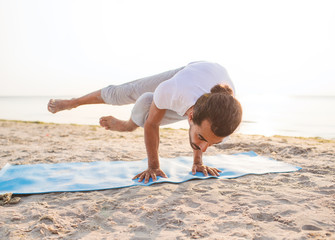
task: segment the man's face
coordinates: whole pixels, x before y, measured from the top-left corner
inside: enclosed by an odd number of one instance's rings
[[[195,150],[199,150],[203,152],[205,152],[208,147],[214,144],[217,144],[223,141],[223,137],[219,137],[214,134],[211,129],[211,125],[209,121],[205,120],[201,123],[200,127],[199,125],[195,125],[192,120],[190,121],[189,138],[191,147]]]

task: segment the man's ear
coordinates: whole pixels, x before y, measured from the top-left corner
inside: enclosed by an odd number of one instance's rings
[[[191,121],[193,121],[193,111],[191,111],[188,115],[188,119],[189,123]]]

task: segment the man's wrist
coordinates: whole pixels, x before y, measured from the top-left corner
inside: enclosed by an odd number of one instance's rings
[[[201,165],[203,164],[202,157],[202,152],[197,150],[198,151],[194,150],[193,153],[193,164],[196,165]]]
[[[203,165],[203,162],[201,161],[195,161],[194,160],[193,165]]]
[[[202,165],[203,163],[202,158],[200,157],[196,157],[198,158],[194,158],[193,163],[195,165]]]
[[[152,161],[148,161],[148,168],[151,169],[159,169],[160,167],[159,160],[150,160]]]

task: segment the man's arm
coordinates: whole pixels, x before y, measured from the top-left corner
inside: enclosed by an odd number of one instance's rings
[[[147,153],[148,159],[148,169],[145,171],[135,176],[133,179],[139,178],[139,182],[145,179],[144,183],[149,183],[150,176],[156,182],[156,176],[168,177],[160,168],[158,151],[159,145],[159,127],[162,120],[165,114],[166,110],[157,108],[153,101],[149,111],[148,117],[144,125],[144,136]]]
[[[206,176],[208,176],[208,172],[211,175],[215,176],[219,176],[221,171],[215,168],[210,167],[206,166],[203,164],[202,155],[203,154],[201,150],[197,150],[193,149],[193,158],[194,160],[192,168],[192,173],[193,175],[197,173],[195,172],[201,172]]]

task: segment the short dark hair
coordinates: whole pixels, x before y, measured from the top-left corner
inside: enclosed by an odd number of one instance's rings
[[[212,88],[210,93],[205,94],[200,97],[196,102],[193,109],[193,121],[195,124],[200,126],[203,120],[208,120],[211,124],[211,129],[214,134],[219,137],[224,137],[228,136],[234,132],[242,121],[242,109],[241,105],[237,99],[233,95],[233,90],[227,85],[222,85],[218,84]]]

